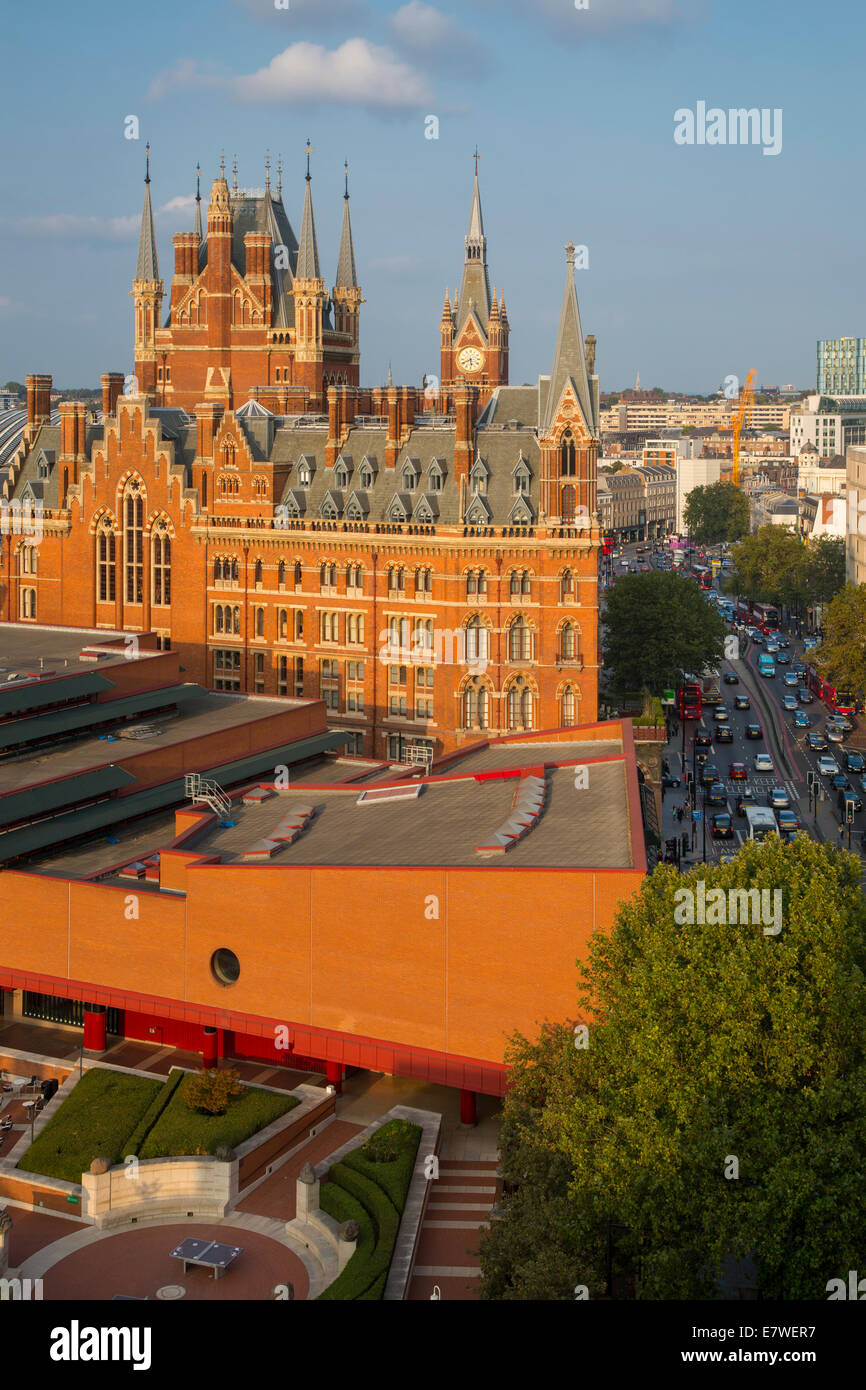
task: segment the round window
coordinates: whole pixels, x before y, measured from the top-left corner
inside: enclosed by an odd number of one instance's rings
[[[227,948],[220,948],[213,953],[211,960],[211,970],[218,981],[224,984],[232,984],[237,981],[240,971],[240,964],[238,958],[234,952]]]

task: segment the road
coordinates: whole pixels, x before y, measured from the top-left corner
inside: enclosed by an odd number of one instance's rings
[[[805,658],[802,642],[788,634],[790,663],[776,663],[776,676],[767,679],[758,674],[757,659],[763,648],[743,637],[739,659],[722,661],[720,695],[727,707],[734,742],[719,743],[712,707],[706,708],[701,721],[714,737],[707,754],[707,761],[716,765],[727,793],[726,806],[705,807],[701,788],[696,801],[705,818],[700,825],[691,825],[688,812],[680,822],[673,813],[686,799],[685,769],[698,770],[694,738],[698,721],[685,721],[685,746],[682,724],[664,749],[672,773],[681,777],[681,788],[668,790],[663,794],[662,840],[689,833],[691,848],[682,861],[684,867],[705,860],[716,863],[722,855],[735,853],[747,834],[745,817],[736,816],[736,798],[744,783],[730,779],[730,763],[741,762],[747,766],[747,781],[758,805],[768,805],[771,788],[783,786],[805,832],[819,841],[840,843],[856,852],[861,851],[861,833],[866,827],[866,812],[856,812],[851,835],[847,826],[840,838],[837,793],[829,786],[829,777],[817,775],[823,798],[816,804],[809,799],[806,774],[817,771],[818,757],[830,753],[844,773],[844,749],[858,747],[863,740],[858,728],[841,744],[829,742],[823,753],[814,752],[807,746],[807,734],[814,729],[825,733],[829,710],[817,699],[797,706],[811,719],[808,730],[793,727],[793,712],[784,710],[784,695],[797,695],[797,689],[784,685],[784,675]],[[715,840],[711,834],[713,813],[725,810],[732,816],[733,838]],[[756,772],[755,755],[761,751],[771,755],[773,772]],[[746,723],[758,723],[763,733],[760,741],[745,738]],[[733,706],[737,695],[749,697],[750,709],[742,712]],[[630,564],[639,565],[634,545],[621,548]],[[860,787],[860,774],[848,774],[849,784],[866,799]],[[724,684],[724,672],[736,674],[738,684]],[[614,574],[628,572],[613,558]],[[655,563],[650,553],[642,563]]]

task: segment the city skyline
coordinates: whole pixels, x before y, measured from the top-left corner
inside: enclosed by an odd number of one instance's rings
[[[20,129],[0,221],[4,268],[0,281],[0,380],[44,370],[66,386],[96,385],[103,370],[132,370],[131,300],[148,139],[158,249],[164,276],[170,274],[172,234],[192,229],[197,161],[205,197],[224,151],[242,186],[263,186],[266,154],[282,156],[284,204],[295,231],[300,224],[307,138],[312,141],[313,190],[324,275],[332,283],[339,241],[344,165],[348,161],[359,278],[365,299],[361,342],[361,381],[381,384],[391,364],[395,380],[417,383],[438,371],[438,324],[444,290],[458,282],[471,199],[473,150],[478,147],[491,280],[507,297],[512,330],[510,380],[518,384],[550,369],[559,306],[562,248],[570,238],[588,251],[577,279],[585,330],[596,336],[602,389],[625,389],[640,369],[645,384],[707,394],[756,365],[760,381],[808,386],[814,381],[816,340],[860,332],[849,289],[858,259],[856,193],[850,215],[830,222],[821,191],[840,184],[845,155],[837,136],[854,113],[858,12],[846,3],[829,7],[850,40],[841,52],[835,23],[810,31],[809,53],[802,52],[793,22],[802,3],[786,12],[789,30],[743,6],[617,0],[584,9],[550,0],[522,6],[478,0],[463,7],[293,0],[286,10],[261,0],[226,0],[214,11],[196,3],[179,14],[157,2],[146,30],[117,24],[117,12],[98,0],[88,8],[88,42],[71,72],[65,58],[80,40],[79,17],[59,12],[38,39],[18,17],[9,26],[23,59],[9,77],[10,106],[26,102],[33,59],[42,73],[40,120]],[[784,142],[772,160],[754,146],[682,146],[675,141],[677,111],[706,107],[784,110]],[[138,139],[126,139],[135,116]]]

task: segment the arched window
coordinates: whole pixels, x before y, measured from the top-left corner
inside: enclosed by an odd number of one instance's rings
[[[233,621],[234,634],[240,634],[241,628],[241,612],[240,607],[236,606],[232,609]]]
[[[151,547],[152,591],[154,604],[168,606],[171,602],[171,538],[165,521],[159,521],[153,529]]]
[[[222,604],[216,604],[214,611],[214,629],[217,634],[222,633],[224,629],[224,612]]]
[[[521,677],[509,687],[507,699],[507,712],[508,728],[513,729],[530,729],[534,727],[535,709],[534,693]]]
[[[525,597],[530,595],[531,588],[531,584],[529,571],[523,570],[521,577],[521,595]]]
[[[566,686],[562,694],[560,704],[560,723],[561,727],[573,727],[576,722],[576,707],[575,692],[571,686]]]
[[[286,566],[285,561],[280,560],[278,567],[278,590],[285,590],[286,580]]]
[[[20,615],[22,619],[35,619],[37,615],[36,604],[36,590],[33,588],[23,588],[20,594]]]
[[[294,635],[295,640],[301,640],[303,637],[303,629],[304,625],[303,620],[304,616],[302,610],[295,610]]]
[[[128,483],[124,495],[123,511],[124,525],[124,558],[126,603],[139,604],[143,602],[143,499],[138,481],[134,480]]]
[[[560,577],[560,602],[566,602],[573,601],[575,594],[574,576],[570,569],[566,569]]]
[[[286,609],[280,609],[278,613],[278,639],[285,640],[288,634],[288,615]]]
[[[574,486],[570,484],[565,484],[561,490],[561,517],[564,525],[571,525],[575,519],[575,491]]]
[[[294,565],[294,584],[296,588],[300,588],[302,584],[302,565],[301,561],[296,561]]]
[[[576,473],[575,460],[575,442],[570,428],[562,437],[560,447],[560,454],[561,476],[566,477],[574,477]]]
[[[467,664],[474,664],[489,660],[489,631],[478,615],[473,615],[466,624],[465,633],[465,659]]]
[[[577,645],[576,632],[573,624],[569,622],[564,625],[560,631],[560,643],[559,656],[561,661],[569,661],[574,660],[577,654]]]
[[[256,609],[255,626],[255,633],[256,637],[264,637],[264,608],[259,607]]]
[[[532,631],[524,618],[519,618],[514,621],[509,629],[508,652],[508,660],[514,662],[532,660]]]
[[[476,677],[466,687],[463,697],[463,724],[465,728],[476,728],[485,729],[489,727],[489,691],[480,679]]]
[[[511,571],[510,580],[510,596],[513,598],[519,596],[520,592],[521,575],[520,571]]]
[[[477,586],[478,585],[477,591],[480,598],[485,598],[487,594],[487,572],[483,569],[478,572]]]
[[[97,590],[98,600],[102,602],[115,602],[115,576],[116,546],[114,530],[109,519],[104,519],[99,526],[96,542],[97,552]]]
[[[476,571],[470,571],[466,577],[466,594],[467,598],[473,597],[477,596],[478,578]]]
[[[263,565],[261,560],[257,560],[255,564],[254,577],[254,582],[256,587],[259,588],[263,585]]]

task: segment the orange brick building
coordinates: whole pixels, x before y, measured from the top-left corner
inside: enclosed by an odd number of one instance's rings
[[[442,386],[359,387],[359,287],[346,189],[337,276],[329,294],[321,274],[308,161],[300,239],[296,241],[278,192],[230,189],[223,173],[213,183],[204,234],[198,203],[194,231],[175,236],[175,269],[165,323],[147,174],[134,299],[136,376],[104,375],[102,420],[91,419],[83,403],[62,402],[60,426],[50,425],[50,376],[28,376],[28,421],[21,448],[2,478],[1,502],[38,518],[38,535],[19,526],[0,542],[0,616],[6,620],[154,632],[160,645],[177,650],[188,677],[214,689],[322,698],[332,727],[346,731],[352,751],[395,760],[441,754],[479,736],[591,722],[596,717],[599,668],[596,487],[598,396],[594,338],[583,339],[574,280],[574,247],[568,246],[566,283],[551,371],[532,386],[508,386],[508,321],[503,298],[489,293],[486,245],[476,171],[461,290],[441,321]]]

